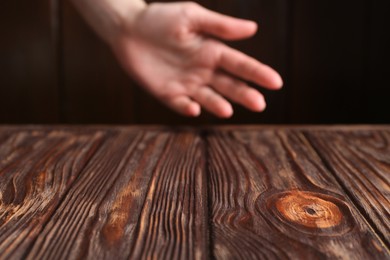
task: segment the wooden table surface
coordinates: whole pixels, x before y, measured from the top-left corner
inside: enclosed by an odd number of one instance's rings
[[[235,126],[199,128],[131,127],[2,126],[0,130],[0,259],[141,259],[146,258],[167,259],[320,259],[390,259],[390,126],[335,126],[331,127]]]

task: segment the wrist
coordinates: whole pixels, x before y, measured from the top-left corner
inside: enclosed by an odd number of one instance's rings
[[[118,30],[116,34],[112,34],[109,42],[110,42],[111,45],[115,43],[121,36],[122,35],[127,35],[132,33],[133,31],[134,24],[139,16],[145,11],[148,6],[148,4],[143,0],[122,0],[120,1],[128,3],[127,6],[121,6],[124,7],[120,10],[118,10],[118,21],[117,28]]]
[[[124,31],[128,33],[137,17],[141,14],[144,9],[146,9],[147,5],[143,0],[71,0],[75,6],[84,18],[102,39],[107,43],[112,46]]]

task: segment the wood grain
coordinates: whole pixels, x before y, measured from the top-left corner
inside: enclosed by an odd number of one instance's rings
[[[335,177],[349,194],[351,198],[365,216],[367,216],[374,226],[380,233],[382,238],[385,239],[388,246],[390,243],[390,144],[390,131],[387,127],[386,129],[373,131],[362,130],[348,131],[314,131],[306,132],[306,134]]]
[[[241,130],[235,131],[216,131],[207,137],[209,150],[209,179],[208,183],[211,206],[213,253],[216,258],[227,259],[307,259],[330,258],[357,259],[384,259],[390,256],[388,251],[363,218],[340,186],[322,163],[321,160],[300,131],[260,130]]]
[[[389,259],[390,255],[388,247],[389,217],[389,157],[390,129],[384,126],[336,127],[210,127],[203,129],[155,127],[76,127],[2,126],[0,130],[0,259],[250,259]]]
[[[206,228],[204,218],[205,207],[202,198],[204,184],[199,162],[201,155],[200,140],[191,134],[171,134],[159,131],[140,131],[122,130],[109,137],[101,148],[94,156],[80,177],[70,190],[49,223],[47,224],[28,255],[27,259],[40,259],[44,258],[59,259],[67,258],[106,259],[125,259],[129,257],[153,256],[183,258],[201,258],[206,252]]]
[[[151,180],[150,187],[139,222],[139,229],[133,251],[131,255],[131,259],[204,259],[208,257],[208,245],[207,191],[205,183],[204,160],[204,150],[200,136],[191,133],[177,133],[175,137],[171,137],[162,155]]]
[[[15,131],[2,128],[0,134],[0,258],[4,259],[17,258],[22,258],[33,243],[51,217],[64,196],[98,146],[103,136],[103,132],[73,132],[36,130],[32,131],[26,130]]]

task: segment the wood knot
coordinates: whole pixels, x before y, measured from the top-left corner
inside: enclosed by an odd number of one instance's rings
[[[337,205],[330,201],[321,198],[317,195],[304,192],[290,192],[281,197],[276,201],[275,205],[277,209],[285,219],[300,225],[313,228],[328,228],[336,226],[340,224],[343,218],[343,215]]]
[[[319,193],[295,190],[273,194],[265,198],[267,211],[272,215],[272,218],[276,218],[298,231],[306,233],[312,233],[326,235],[334,235],[347,232],[352,229],[354,222],[348,206],[341,200],[335,197]]]

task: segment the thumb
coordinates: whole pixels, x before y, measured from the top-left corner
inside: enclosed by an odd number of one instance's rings
[[[225,40],[236,40],[248,38],[252,36],[256,33],[257,29],[257,25],[255,22],[248,20],[240,19],[221,14],[204,8],[200,6],[196,6],[194,10],[191,11],[192,15],[190,18],[195,30],[202,32],[209,35],[221,38]]]

